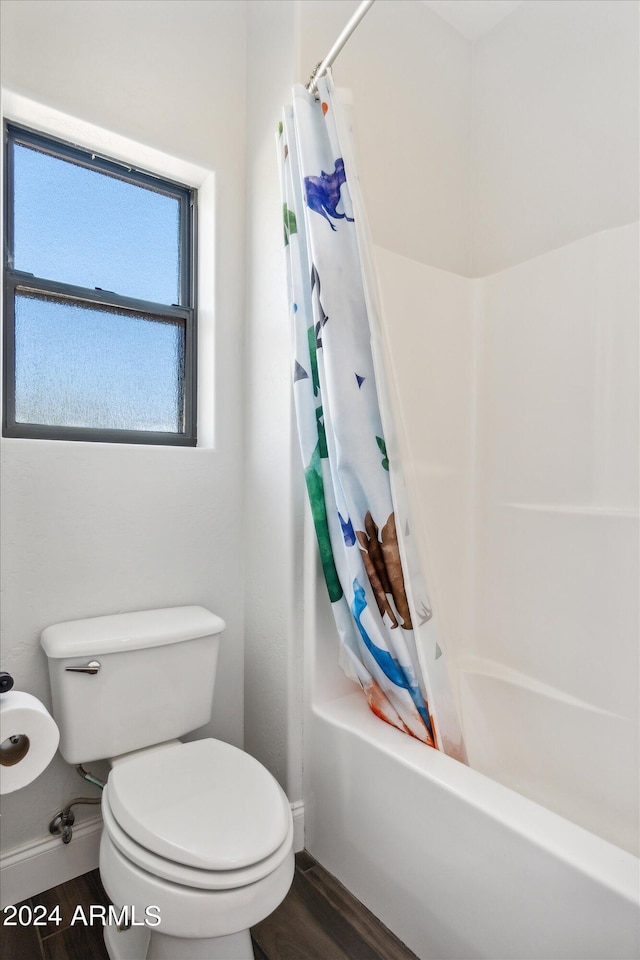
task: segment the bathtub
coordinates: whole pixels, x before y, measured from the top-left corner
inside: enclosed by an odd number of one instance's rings
[[[331,700],[321,681],[312,694],[306,720],[305,815],[307,849],[423,960],[630,960],[639,956],[639,861],[633,855],[478,772],[405,736],[373,716],[360,692],[341,687],[340,695]]]

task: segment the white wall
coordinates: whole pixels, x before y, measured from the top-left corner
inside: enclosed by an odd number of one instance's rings
[[[238,157],[242,161],[245,117],[244,3],[233,0],[217,0],[213,4],[194,0],[130,0],[116,5],[109,0],[29,0],[2,0],[2,70],[5,85],[25,95],[205,167],[237,173]]]
[[[301,460],[294,431],[291,380],[291,337],[286,296],[282,212],[275,136],[284,103],[289,102],[295,77],[297,10],[288,0],[250,0],[247,9],[247,322],[245,346],[246,402],[246,576],[245,747],[273,772],[294,804],[302,799],[302,619],[301,570],[303,485]]]
[[[638,7],[636,0],[528,0],[474,46],[473,81],[473,230],[472,276],[484,276],[607,228],[625,225],[637,219],[638,185]]]
[[[222,644],[211,733],[240,745],[243,735],[243,654],[244,622],[242,465],[243,443],[242,339],[244,287],[245,4],[231,0],[213,3],[166,0],[159,2],[14,2],[2,3],[2,84],[12,91],[215,172],[217,196],[216,253],[206,267],[216,277],[215,330],[206,331],[207,348],[215,337],[213,417],[215,429],[213,447],[194,449],[18,440],[3,441],[2,667],[13,673],[17,685],[50,703],[45,658],[39,647],[39,634],[46,625],[62,620],[176,604],[201,603],[223,617],[228,625]],[[48,819],[73,797],[91,791],[59,757],[34,784],[3,799],[3,849],[47,835]],[[80,817],[94,814],[96,808],[78,809]]]

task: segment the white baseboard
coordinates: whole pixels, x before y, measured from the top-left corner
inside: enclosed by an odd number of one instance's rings
[[[94,817],[73,827],[73,838],[69,844],[64,844],[59,836],[51,836],[44,839],[28,842],[0,856],[0,910],[9,904],[15,904],[94,869],[98,866],[100,837],[102,829],[102,817]]]
[[[60,837],[51,836],[41,840],[30,841],[0,856],[0,910],[10,904],[15,904],[92,870],[98,866],[100,836],[102,828],[102,817],[95,817],[74,826],[72,841],[68,844],[63,844]],[[304,801],[297,801],[291,804],[294,832],[293,848],[296,853],[304,850]]]
[[[293,847],[294,853],[300,852],[304,849],[305,843],[304,820],[304,802],[302,800],[291,803],[291,807],[293,819],[294,836],[293,841]]]

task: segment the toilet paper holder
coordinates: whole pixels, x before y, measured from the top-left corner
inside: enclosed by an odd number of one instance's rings
[[[55,755],[60,738],[59,729],[44,705],[34,696],[26,692],[14,690],[14,678],[6,671],[0,671],[0,789],[0,794],[7,794],[26,786],[43,773]]]
[[[20,761],[25,757],[29,750],[30,744],[29,738],[24,735],[20,734],[10,736],[6,741],[0,744],[0,765],[5,766],[11,766]],[[5,693],[12,689],[14,685],[14,679],[7,671],[0,671],[0,693]]]

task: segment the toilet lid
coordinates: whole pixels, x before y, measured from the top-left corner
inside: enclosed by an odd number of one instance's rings
[[[111,811],[120,826],[130,837],[150,851],[175,862],[208,870],[233,870],[257,863],[274,852],[286,838],[291,812],[285,796],[272,775],[253,757],[222,741],[205,739],[150,752],[120,763],[111,771],[108,782]]]

